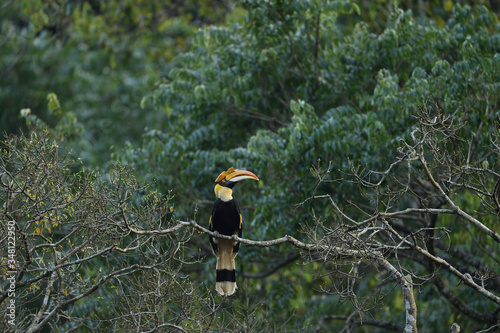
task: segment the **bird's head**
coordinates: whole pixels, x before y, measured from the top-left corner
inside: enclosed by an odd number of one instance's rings
[[[253,173],[249,171],[245,170],[241,170],[235,169],[232,167],[227,170],[228,171],[223,171],[217,178],[215,181],[216,185],[214,190],[217,197],[220,197],[220,191],[224,188],[228,189],[232,189],[236,183],[242,180],[251,179],[259,181],[259,178]]]

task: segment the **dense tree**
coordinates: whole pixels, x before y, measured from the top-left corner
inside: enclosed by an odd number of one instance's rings
[[[141,139],[114,151],[109,172],[102,175],[71,161],[65,152],[76,145],[57,145],[79,130],[86,135],[92,126],[79,113],[73,118],[65,102],[69,96],[49,94],[48,110],[58,118],[50,121],[23,110],[24,119],[45,129],[5,141],[2,153],[2,248],[8,249],[9,225],[16,225],[16,302],[19,328],[37,330],[45,327],[65,331],[79,326],[81,331],[131,328],[144,332],[162,328],[174,331],[350,331],[370,326],[370,331],[447,331],[455,321],[463,330],[497,329],[500,316],[498,196],[498,91],[500,79],[500,39],[498,17],[485,6],[440,5],[423,1],[417,5],[381,6],[385,17],[372,22],[373,5],[346,1],[246,1],[240,2],[246,19],[197,30],[186,52],[176,56],[173,63],[159,65],[168,76],[141,102],[154,124]],[[234,190],[243,207],[244,229],[238,269],[238,292],[230,299],[215,295],[212,258],[206,228],[213,198],[213,179],[230,166],[252,169],[262,181]],[[2,283],[2,311],[7,312],[8,283]],[[112,21],[119,30],[137,21]],[[87,13],[99,9],[86,5]],[[2,274],[9,274],[4,261]],[[142,118],[130,107],[135,119]]]
[[[347,34],[335,24],[337,18],[357,11],[356,6],[348,2],[332,2],[328,8],[321,2],[294,2],[295,7],[281,2],[248,1],[243,3],[248,11],[246,24],[226,28],[216,27],[203,29],[194,37],[192,50],[178,57],[178,65],[170,74],[168,82],[160,87],[151,98],[157,106],[171,110],[163,131],[147,132],[142,149],[133,146],[120,157],[157,180],[163,189],[172,189],[176,196],[199,206],[198,216],[209,216],[211,188],[205,185],[227,165],[251,168],[263,181],[256,191],[241,193],[242,201],[251,204],[247,213],[246,229],[253,239],[267,239],[288,234],[302,239],[317,222],[310,215],[334,224],[332,208],[327,201],[314,200],[298,207],[293,206],[319,193],[328,194],[343,210],[363,200],[364,191],[360,194],[352,188],[352,180],[339,182],[352,167],[370,170],[384,170],[389,162],[398,158],[402,140],[410,143],[418,122],[415,116],[427,103],[467,124],[458,135],[466,140],[474,136],[471,153],[480,161],[488,156],[490,165],[494,165],[488,136],[497,117],[499,71],[497,17],[484,7],[456,6],[444,26],[396,8],[379,34],[371,32],[367,24],[359,23]],[[314,269],[307,275],[301,267],[289,267],[289,271],[273,278],[273,272],[294,257],[288,246],[263,249],[250,248],[244,251],[248,264],[241,268],[251,276],[267,276],[264,291],[271,292],[267,298],[281,304],[273,309],[276,313],[290,310],[290,304],[301,304],[300,299],[310,299],[324,281],[312,278]],[[423,327],[444,327],[443,317],[451,320],[453,310],[445,298],[441,303],[433,299],[436,303],[424,317]],[[311,174],[311,167],[318,164],[318,168],[328,172],[330,181],[317,184]],[[337,297],[331,297],[315,304],[313,314]],[[182,205],[178,213],[190,217],[192,206]],[[450,311],[435,318],[437,306]],[[382,208],[376,206],[369,209],[369,215]],[[317,273],[323,277],[328,273],[320,268]],[[349,307],[345,306],[340,311],[347,316]],[[431,265],[426,274],[435,274]],[[428,204],[416,202],[421,209]],[[359,288],[374,287],[367,283]]]
[[[177,310],[166,310],[170,307],[182,309],[183,316],[187,315],[190,307],[182,304],[195,287],[188,279],[176,280],[180,266],[189,264],[190,258],[183,258],[184,244],[192,234],[184,232],[173,234],[178,227],[169,228],[171,212],[170,197],[151,192],[145,197],[140,196],[148,187],[138,185],[130,172],[121,166],[115,166],[108,176],[103,178],[91,171],[77,170],[81,168],[79,161],[72,161],[68,154],[60,154],[58,145],[47,131],[35,131],[28,137],[9,138],[2,148],[1,168],[2,186],[2,235],[7,235],[8,226],[15,226],[15,236],[9,237],[10,261],[2,266],[2,276],[15,278],[16,330],[26,332],[39,332],[45,327],[45,331],[64,331],[78,327],[105,330],[110,327],[129,329],[134,321],[150,306],[161,308],[163,317],[178,316]],[[153,294],[149,295],[152,282],[158,282],[156,293],[168,293],[168,299],[157,303]],[[153,317],[147,315],[140,320],[142,329],[159,322],[149,323]],[[8,322],[11,318],[4,312],[2,319],[3,332],[12,327]],[[149,224],[140,226],[156,231],[150,234],[135,229],[138,222]],[[103,302],[113,302],[114,297],[124,301],[102,307]],[[8,290],[2,290],[0,301],[5,304]],[[125,307],[134,314],[128,318],[122,315]],[[135,297],[144,298],[145,304],[135,304]],[[7,239],[2,238],[2,245],[7,245]],[[143,200],[139,206],[136,200]]]
[[[156,112],[145,105],[141,111],[140,101],[170,69],[172,59],[178,53],[187,49],[194,29],[200,25],[222,21],[230,3],[204,0],[182,1],[34,1],[8,1],[0,7],[0,46],[0,98],[4,110],[0,115],[0,132],[15,133],[23,123],[19,121],[19,110],[27,109],[44,121],[53,125],[59,121],[59,116],[47,111],[45,97],[50,93],[55,93],[60,98],[63,112],[72,115],[73,121],[86,130],[78,132],[70,148],[79,154],[82,159],[95,165],[103,165],[108,161],[112,146],[122,146],[124,141],[134,142],[140,137],[146,127],[153,128],[163,116],[163,112]]]

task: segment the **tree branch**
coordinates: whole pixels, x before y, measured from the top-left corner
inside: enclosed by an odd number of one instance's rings
[[[442,258],[433,255],[415,243],[413,243],[404,238],[398,233],[385,221],[385,224],[389,231],[398,238],[401,242],[406,244],[410,246],[425,256],[431,259],[438,264],[444,266],[452,273],[468,285],[478,292],[492,301],[500,305],[500,297],[495,295],[476,283],[470,278],[458,270]]]
[[[439,184],[434,178],[431,173],[429,169],[426,161],[424,157],[419,153],[418,157],[423,167],[428,179],[446,201],[452,208],[454,212],[460,216],[464,217],[465,219],[473,224],[497,242],[500,243],[500,235],[494,231],[490,229],[479,221],[465,212],[458,206],[450,198]]]
[[[412,280],[411,275],[405,276],[400,272],[386,260],[381,257],[378,261],[385,269],[395,275],[402,288],[403,296],[405,304],[406,314],[406,323],[404,329],[404,333],[416,333],[418,332],[416,323],[417,319],[417,309],[415,299],[413,293],[413,284]]]

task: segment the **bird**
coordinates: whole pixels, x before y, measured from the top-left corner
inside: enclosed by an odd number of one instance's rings
[[[232,190],[236,183],[242,180],[251,179],[259,181],[259,178],[251,171],[235,169],[231,167],[226,171],[224,171],[216,178],[214,191],[217,198],[213,205],[209,223],[209,230],[217,234],[242,237],[242,218],[238,202],[232,195]],[[237,288],[236,279],[235,258],[239,249],[239,242],[213,237],[209,237],[213,252],[217,259],[216,270],[216,291],[223,296],[230,296],[234,294]]]

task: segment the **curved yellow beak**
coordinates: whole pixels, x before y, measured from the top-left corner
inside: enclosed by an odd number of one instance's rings
[[[253,179],[259,181],[259,178],[253,173],[249,171],[245,170],[234,169],[233,166],[226,171],[222,172],[217,178],[214,182],[219,183],[225,184],[223,183],[231,181],[232,183],[237,182],[241,180],[248,179]]]

